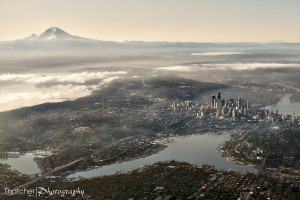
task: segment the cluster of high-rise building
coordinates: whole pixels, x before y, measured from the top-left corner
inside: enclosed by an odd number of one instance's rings
[[[221,93],[219,92],[217,96],[212,96],[212,98],[211,107],[216,108],[216,113],[217,117],[223,116],[226,117],[236,119],[240,119],[241,117],[245,117],[250,115],[251,114],[255,114],[253,111],[255,110],[255,106],[251,107],[249,101],[246,101],[240,98],[236,99],[238,100],[232,99],[226,100],[221,98]]]
[[[211,105],[211,107],[216,109],[216,117],[223,118],[231,118],[233,121],[238,120],[252,120],[269,119],[274,121],[278,121],[287,120],[296,121],[297,119],[296,115],[295,114],[291,115],[279,115],[278,110],[274,111],[269,110],[265,109],[256,109],[255,105],[251,105],[248,101],[241,98],[236,99],[232,99],[226,100],[221,98],[221,93],[219,92],[217,96],[212,96]]]
[[[299,120],[295,114],[287,115],[279,114],[277,109],[274,111],[266,109],[258,108],[254,105],[251,105],[249,101],[241,98],[235,99],[231,98],[227,100],[223,99],[220,91],[217,95],[212,95],[210,103],[198,103],[190,101],[178,102],[174,102],[171,107],[175,110],[187,111],[194,115],[198,118],[217,117],[219,119],[226,119],[232,121],[243,121],[256,122],[266,120],[271,120],[277,122],[284,121],[288,121],[294,123],[298,122]]]
[[[201,118],[205,116],[204,111],[204,105],[200,103],[197,103],[189,101],[185,101],[183,102],[174,102],[171,107],[175,110],[183,110],[193,112],[195,114],[197,118]]]

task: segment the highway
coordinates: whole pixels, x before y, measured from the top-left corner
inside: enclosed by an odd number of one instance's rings
[[[39,181],[48,176],[52,175],[54,173],[59,171],[63,169],[71,166],[85,159],[85,157],[81,157],[83,158],[80,158],[67,164],[57,167],[51,171],[50,171],[35,179],[29,182],[19,186],[14,189],[22,188],[22,189],[27,187]]]

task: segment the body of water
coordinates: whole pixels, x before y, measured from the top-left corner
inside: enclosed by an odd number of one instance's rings
[[[257,172],[255,168],[250,166],[245,166],[234,163],[228,161],[219,154],[216,149],[218,145],[222,143],[226,139],[226,135],[206,134],[202,135],[194,135],[187,137],[176,138],[174,141],[168,144],[168,147],[156,154],[148,156],[144,158],[137,159],[130,161],[114,164],[105,166],[95,169],[87,171],[77,172],[68,176],[68,178],[81,177],[89,178],[104,175],[111,175],[117,173],[115,172],[131,169],[137,169],[143,165],[150,164],[160,161],[172,160],[183,161],[189,162],[195,164],[209,164],[221,169],[245,170],[253,172]]]
[[[184,161],[196,164],[211,164],[218,168],[222,169],[245,170],[253,172],[257,170],[253,167],[240,165],[228,161],[224,158],[216,151],[216,147],[226,139],[226,135],[205,134],[203,135],[195,135],[188,137],[180,138],[176,138],[173,142],[169,143],[167,148],[161,151],[157,154],[151,155],[144,158],[137,159],[130,161],[109,165],[87,171],[77,172],[68,176],[69,178],[82,176],[88,178],[97,176],[114,174],[119,171],[138,168],[143,165],[152,164],[159,161],[172,160]],[[35,174],[41,172],[34,160],[34,153],[27,153],[17,158],[9,158],[4,160],[0,160],[0,162],[5,163],[11,166],[15,169],[26,174]],[[281,114],[292,114],[294,113],[298,116],[300,116],[300,102],[290,102],[291,94],[287,94],[282,97],[280,101],[276,104],[265,107],[267,109],[275,111],[276,109]]]
[[[0,160],[1,163],[4,163],[10,165],[12,168],[17,170],[25,174],[32,175],[30,174],[34,174],[41,173],[41,171],[37,165],[37,163],[33,160],[35,156],[34,153],[25,153],[24,155],[20,155],[20,157],[7,158],[5,159]]]
[[[292,115],[294,113],[298,116],[300,116],[300,102],[291,102],[290,99],[292,95],[293,94],[285,94],[287,95],[283,96],[277,104],[271,105],[264,108],[267,109],[274,111],[277,110],[279,114],[283,114],[288,115],[286,114]]]

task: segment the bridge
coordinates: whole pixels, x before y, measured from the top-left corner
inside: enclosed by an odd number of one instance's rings
[[[67,164],[57,167],[51,171],[50,171],[35,179],[29,182],[19,186],[14,189],[16,189],[25,188],[39,181],[48,176],[52,175],[52,174],[57,172],[61,170],[71,166],[79,162],[84,160],[85,158],[86,157],[81,157],[83,158],[80,158]]]

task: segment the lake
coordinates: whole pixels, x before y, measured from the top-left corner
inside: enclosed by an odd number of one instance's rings
[[[142,158],[124,162],[105,166],[94,169],[93,170],[77,172],[68,176],[67,178],[82,177],[89,178],[104,175],[111,175],[117,173],[115,172],[131,169],[137,169],[143,165],[150,164],[160,161],[172,160],[183,161],[189,162],[195,164],[209,164],[221,169],[246,170],[252,172],[256,172],[255,168],[251,166],[245,166],[234,163],[228,161],[224,158],[218,153],[216,148],[220,144],[226,139],[227,135],[207,134],[202,135],[194,135],[186,137],[177,137],[171,142],[167,144],[167,148],[161,151],[156,154],[152,155]],[[19,157],[0,160],[1,163],[5,163],[11,166],[15,169],[25,174],[32,174],[41,173],[41,171],[33,160],[35,156],[34,153],[25,153]]]
[[[279,114],[283,114],[287,115],[288,114],[290,115],[294,113],[298,116],[300,116],[300,102],[291,102],[290,100],[290,96],[291,98],[292,94],[285,94],[280,100],[277,104],[271,105],[264,108],[267,109],[274,111],[277,110]]]
[[[156,154],[152,155],[142,158],[120,163],[105,166],[94,169],[93,170],[77,172],[68,176],[67,178],[73,178],[81,176],[82,177],[89,178],[104,175],[111,175],[117,173],[115,172],[131,169],[136,169],[144,165],[148,164],[152,164],[159,161],[173,160],[189,162],[195,164],[209,164],[221,169],[245,170],[252,172],[256,172],[255,168],[251,166],[245,166],[230,162],[229,162],[218,153],[216,149],[218,145],[222,143],[226,139],[227,135],[207,134],[203,135],[194,135],[187,137],[183,137],[177,138],[173,141],[168,144],[168,147]]]
[[[30,174],[34,174],[41,173],[41,171],[37,165],[37,163],[33,160],[35,156],[36,157],[34,153],[27,153],[19,155],[21,156],[19,157],[11,157],[4,159],[0,160],[1,163],[4,163],[10,165],[12,168],[17,170],[25,174],[32,175]]]
[[[152,164],[159,161],[172,160],[184,161],[196,164],[210,164],[221,169],[245,170],[253,172],[257,170],[253,167],[240,165],[228,161],[224,158],[216,151],[216,147],[226,139],[227,135],[207,134],[202,135],[194,135],[187,137],[176,138],[173,142],[169,143],[168,147],[156,154],[142,158],[120,163],[105,166],[95,169],[87,171],[77,172],[68,176],[68,178],[79,177],[79,176],[89,178],[97,176],[114,174],[119,171],[138,168],[143,165]],[[35,154],[31,153],[27,153],[17,158],[9,158],[6,160],[0,160],[0,162],[5,163],[11,166],[15,169],[26,174],[33,174],[40,173],[41,171],[33,159]],[[269,109],[274,111],[278,109],[280,114],[292,114],[294,113],[298,116],[300,116],[300,102],[290,102],[291,94],[287,94],[280,99],[280,101],[276,104],[265,107],[265,109]]]

